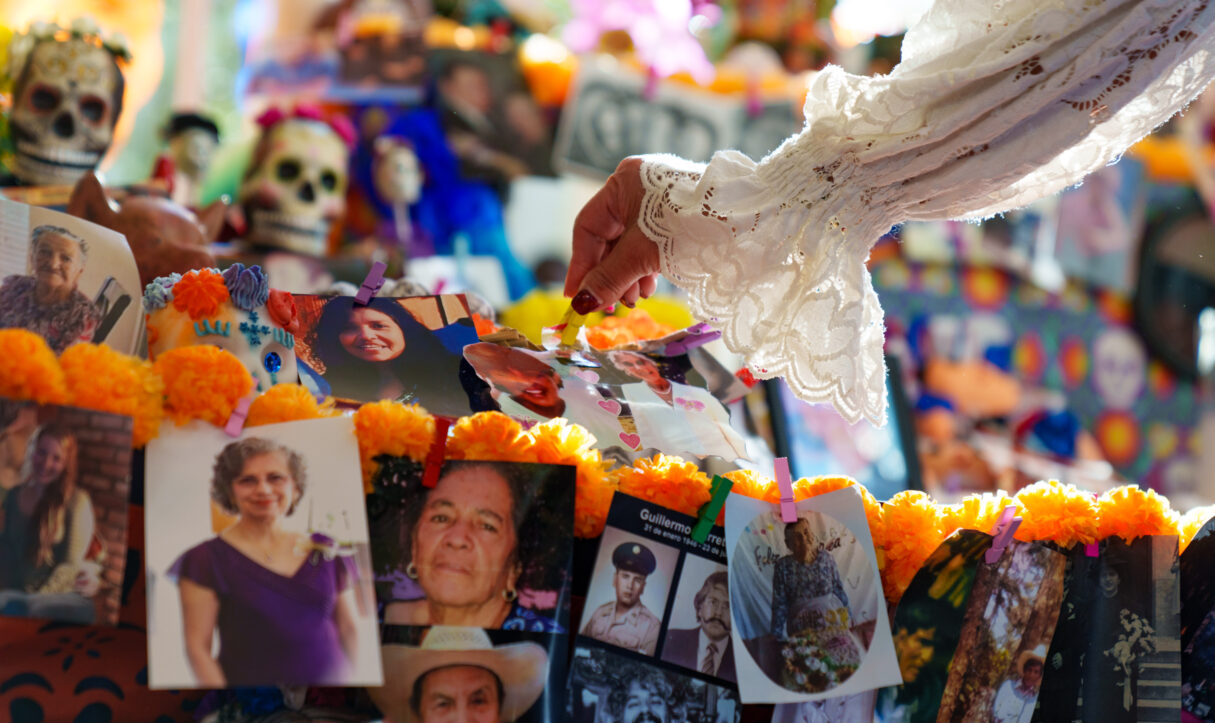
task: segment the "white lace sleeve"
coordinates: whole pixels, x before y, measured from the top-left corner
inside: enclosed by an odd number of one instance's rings
[[[832,66],[815,76],[806,99],[806,127],[758,164],[734,151],[720,152],[705,166],[666,156],[647,156],[643,165],[642,229],[659,247],[664,274],[689,293],[695,313],[721,329],[726,346],[743,355],[758,377],[784,376],[796,395],[813,402],[830,402],[850,422],[863,417],[882,424],[885,412],[882,312],[864,264],[873,243],[895,224],[909,220],[980,218],[1014,208],[1078,183],[1086,174],[1108,163],[1199,94],[1215,74],[1215,9],[1205,0],[940,0],[904,38],[901,63],[886,77],[859,77]]]

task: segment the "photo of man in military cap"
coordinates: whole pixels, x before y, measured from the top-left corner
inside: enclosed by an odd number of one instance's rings
[[[591,615],[580,633],[586,636],[623,648],[648,655],[655,654],[661,622],[659,617],[649,610],[641,600],[648,579],[658,565],[655,556],[646,545],[639,542],[627,541],[616,546],[612,554],[612,563],[615,568],[613,579],[616,600],[600,605]]]

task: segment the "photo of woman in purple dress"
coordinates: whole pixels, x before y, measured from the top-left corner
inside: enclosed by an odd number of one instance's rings
[[[170,567],[169,574],[179,585],[186,653],[199,687],[281,684],[298,685],[343,685],[357,656],[355,580],[358,572],[349,557],[324,555],[311,548],[306,535],[283,528],[283,519],[295,513],[307,488],[305,463],[300,453],[269,439],[250,437],[227,444],[215,459],[211,484],[211,498],[237,521],[218,535],[189,549]]]

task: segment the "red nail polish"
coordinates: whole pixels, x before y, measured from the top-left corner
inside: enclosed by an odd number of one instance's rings
[[[600,303],[591,292],[584,290],[578,293],[572,300],[571,305],[575,312],[582,315],[589,314],[599,307]]]

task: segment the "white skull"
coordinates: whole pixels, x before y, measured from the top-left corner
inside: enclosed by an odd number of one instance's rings
[[[254,166],[244,180],[238,192],[238,200],[244,209],[248,224],[246,240],[254,246],[279,248],[302,254],[324,256],[331,226],[344,215],[348,157],[348,149],[341,137],[323,122],[307,119],[289,119],[277,123],[264,133],[255,153]]]
[[[1094,345],[1094,358],[1093,379],[1096,389],[1108,407],[1121,410],[1129,409],[1139,397],[1145,384],[1146,374],[1146,354],[1142,344],[1132,332],[1121,328],[1114,328],[1103,332]]]
[[[70,39],[66,41],[44,40],[35,46],[23,71],[14,86],[13,105],[10,120],[14,142],[14,174],[23,182],[30,185],[72,184],[86,172],[94,169],[112,142],[114,126],[121,108],[122,76],[110,52],[80,39]]]

